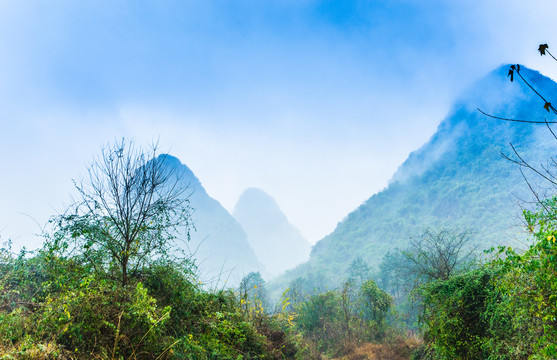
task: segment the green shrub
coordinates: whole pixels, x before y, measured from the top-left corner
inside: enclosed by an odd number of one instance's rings
[[[35,256],[17,256],[5,251],[0,259],[0,357],[19,359],[185,359],[197,360],[224,359],[319,359],[318,353],[292,328],[292,315],[282,312],[270,316],[262,311],[246,311],[233,291],[207,291],[202,289],[191,270],[191,265],[168,262],[153,262],[125,285],[100,271],[80,265],[79,257],[63,257],[44,251]]]
[[[100,279],[90,276],[82,280],[77,288],[69,288],[62,292],[53,294],[48,296],[43,306],[35,315],[37,322],[37,333],[40,338],[55,340],[66,348],[81,354],[104,353],[127,358],[139,352],[157,354],[164,352],[172,339],[166,339],[162,330],[172,310],[168,307],[162,308],[157,307],[156,300],[148,294],[142,283],[138,283],[134,286],[122,287],[104,279]]]

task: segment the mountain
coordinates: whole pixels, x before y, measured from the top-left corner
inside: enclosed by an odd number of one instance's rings
[[[247,234],[249,242],[258,258],[265,266],[265,278],[271,278],[308,260],[311,248],[310,244],[288,220],[273,198],[259,188],[249,188],[242,193],[235,207],[233,214],[236,220],[240,223]]]
[[[247,236],[242,227],[226,209],[216,200],[209,196],[199,180],[187,166],[181,163],[179,159],[169,155],[160,155],[165,157],[166,165],[172,167],[183,185],[188,187],[187,192],[189,196],[190,205],[193,210],[191,220],[195,230],[191,230],[191,240],[184,246],[187,253],[191,253],[196,261],[202,280],[212,286],[221,287],[225,285],[234,286],[238,284],[242,277],[253,271],[258,271],[263,268],[248,241]]]
[[[428,227],[447,227],[456,231],[467,229],[472,230],[479,245],[484,248],[499,244],[519,243],[525,238],[521,218],[521,206],[529,206],[525,200],[532,200],[532,195],[518,165],[502,157],[501,153],[516,157],[510,145],[511,142],[520,156],[538,167],[549,162],[551,154],[555,153],[557,141],[544,126],[499,120],[480,114],[478,108],[499,117],[542,121],[549,116],[542,100],[515,76],[514,83],[507,78],[508,66],[504,66],[489,74],[464,93],[427,143],[411,154],[394,175],[386,188],[371,197],[339,223],[333,232],[318,242],[313,248],[309,261],[284,275],[272,285],[275,289],[287,287],[295,278],[313,279],[320,278],[330,286],[337,286],[346,276],[347,270],[353,260],[360,256],[375,269],[390,249],[407,247],[409,237],[420,235]],[[535,71],[522,67],[521,74],[542,94],[548,96],[557,92],[557,84]],[[535,190],[545,186],[540,177],[526,172],[525,175]]]

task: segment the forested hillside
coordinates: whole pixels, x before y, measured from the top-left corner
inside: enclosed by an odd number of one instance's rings
[[[502,66],[481,80],[461,96],[448,115],[440,124],[436,132],[426,144],[409,156],[396,173],[387,187],[371,197],[339,223],[334,231],[315,245],[309,262],[289,272],[272,286],[285,287],[293,280],[301,276],[323,285],[336,286],[346,273],[351,262],[361,255],[373,268],[378,265],[387,251],[396,247],[405,248],[411,236],[417,236],[427,228],[440,226],[472,231],[480,247],[487,248],[497,244],[514,244],[525,238],[521,218],[521,206],[527,206],[532,196],[518,166],[503,158],[502,153],[513,156],[511,142],[523,158],[535,163],[547,163],[549,149],[555,148],[555,142],[546,127],[499,120],[482,115],[477,108],[500,117],[519,119],[534,118],[542,121],[547,114],[539,104],[539,98],[525,86],[510,82],[507,76],[508,66]],[[523,68],[522,73],[543,93],[557,92],[557,84],[535,71]]]

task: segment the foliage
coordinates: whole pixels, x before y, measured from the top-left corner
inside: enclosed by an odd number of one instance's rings
[[[523,211],[527,226],[534,238],[534,242],[526,252],[520,254],[509,248],[501,248],[500,252],[505,254],[505,258],[499,262],[505,271],[505,276],[500,284],[512,299],[511,305],[517,316],[529,318],[531,322],[530,330],[536,334],[535,351],[547,357],[557,357],[557,245],[555,241],[557,234],[557,196],[553,196],[540,202],[538,211]]]
[[[472,238],[470,231],[456,232],[446,229],[435,230],[427,229],[421,236],[410,238],[408,249],[402,253],[410,260],[411,266],[406,269],[411,276],[416,278],[418,282],[427,282],[433,280],[448,280],[452,275],[469,267],[476,247],[471,246]]]
[[[168,344],[164,336],[163,329],[171,311],[170,307],[159,308],[155,299],[151,297],[141,283],[131,288],[123,288],[93,277],[83,278],[79,287],[67,289],[54,297],[48,296],[41,310],[37,315],[38,335],[43,338],[51,337],[67,348],[81,354],[104,353],[123,356],[127,358],[133,357],[136,353],[138,348],[143,352],[156,353],[164,353]]]
[[[300,304],[297,310],[296,326],[302,333],[305,337],[318,344],[318,348],[322,351],[335,353],[338,349],[338,344],[343,332],[342,326],[338,326],[341,322],[340,302],[338,294],[333,291],[329,291],[311,297],[306,301]]]
[[[173,245],[178,235],[178,226],[189,226],[189,208],[185,189],[178,186],[179,175],[165,165],[165,156],[156,157],[156,145],[148,154],[123,141],[104,149],[101,157],[92,163],[87,179],[78,184],[79,200],[64,214],[52,220],[54,231],[45,235],[45,246],[34,253],[12,254],[9,243],[0,250],[0,357],[22,359],[190,359],[194,360],[231,359],[316,359],[321,358],[292,327],[293,316],[286,312],[286,303],[281,312],[269,315],[263,311],[245,311],[247,303],[261,304],[266,301],[264,281],[258,273],[249,274],[244,281],[245,293],[240,298],[232,290],[206,291],[196,277],[194,265],[189,259],[183,259]]]
[[[142,276],[122,287],[121,282],[87,267],[78,265],[71,259],[49,257],[43,253],[35,256],[18,257],[3,249],[0,265],[0,292],[2,303],[0,310],[0,354],[17,358],[63,358],[140,359],[172,358],[179,359],[248,359],[319,358],[292,328],[289,317],[283,314],[249,316],[243,310],[238,297],[231,291],[208,292],[202,289],[192,272],[176,263],[158,262],[141,271]],[[31,293],[26,289],[41,289]]]
[[[88,170],[88,176],[79,183],[74,181],[79,196],[77,201],[65,213],[51,220],[56,232],[47,238],[49,247],[62,253],[76,253],[81,255],[82,261],[87,262],[101,272],[108,272],[121,279],[121,284],[126,285],[130,274],[134,275],[153,259],[168,257],[180,226],[188,226],[190,211],[185,188],[179,185],[179,174],[174,173],[173,168],[166,165],[166,155],[157,156],[157,146],[148,151],[134,148],[133,143],[122,141],[103,148],[101,156],[92,163]]]
[[[295,312],[295,326],[301,333],[306,338],[324,353],[333,356],[338,356],[350,352],[361,342],[378,341],[384,339],[387,333],[392,330],[386,322],[392,303],[392,298],[385,292],[378,288],[374,280],[369,278],[357,288],[350,280],[345,281],[342,288],[314,294],[308,296],[294,306]]]
[[[402,299],[405,299],[412,289],[416,288],[418,284],[416,277],[409,274],[408,269],[412,269],[412,262],[403,252],[398,249],[394,249],[393,251],[388,251],[383,257],[382,261],[379,266],[379,272],[377,276],[379,285],[393,296],[396,304],[399,305]]]
[[[444,359],[487,359],[489,354],[484,347],[484,343],[490,335],[490,320],[493,320],[488,311],[493,309],[489,301],[497,301],[494,297],[496,290],[491,280],[493,275],[492,271],[482,268],[444,280],[433,281],[424,285],[419,289],[422,299],[423,309],[420,316],[421,322],[425,329],[424,338],[432,347],[438,357]]]
[[[393,298],[394,303],[397,307],[398,321],[397,326],[402,326],[415,331],[418,327],[418,317],[421,301],[421,292],[414,291],[422,285],[437,279],[448,279],[456,274],[464,272],[472,267],[475,254],[475,247],[471,244],[473,239],[469,231],[460,232],[446,228],[427,229],[419,236],[410,238],[409,244],[404,251],[397,250],[386,252],[379,267],[378,280],[381,285]]]
[[[368,279],[361,287],[360,293],[364,304],[363,311],[364,318],[369,319],[377,324],[382,324],[389,310],[393,303],[392,297],[378,287],[373,279]]]
[[[360,288],[367,280],[371,278],[371,270],[369,266],[365,260],[361,257],[357,257],[357,258],[353,260],[349,268],[348,275],[348,282],[352,283],[356,288]]]
[[[295,307],[308,299],[312,296],[327,291],[325,284],[326,281],[323,275],[318,273],[314,274],[312,273],[305,277],[299,277],[291,281],[287,289],[288,290],[289,300],[288,311],[295,311]]]
[[[252,311],[263,311],[270,306],[264,280],[259,272],[249,272],[241,281],[238,290],[242,307],[247,312]]]
[[[441,279],[422,285],[419,289],[422,305],[421,320],[429,356],[436,359],[526,359],[540,359],[555,358],[557,354],[557,287],[556,273],[557,265],[557,246],[554,239],[557,235],[556,211],[557,196],[541,201],[539,209],[532,211],[525,210],[524,215],[528,229],[533,234],[533,243],[525,252],[519,252],[509,247],[502,247],[493,251],[498,257],[474,270],[459,274],[446,280]]]

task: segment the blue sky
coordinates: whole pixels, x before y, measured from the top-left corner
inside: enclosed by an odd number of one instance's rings
[[[102,144],[126,136],[145,146],[158,138],[162,149],[178,157],[196,173],[209,193],[231,211],[244,188],[259,187],[273,196],[295,226],[313,243],[331,231],[345,215],[383,187],[408,154],[428,140],[459,94],[495,67],[505,63],[524,63],[556,79],[557,67],[536,53],[540,42],[557,45],[554,1],[405,0],[285,1],[198,1],[0,1],[0,162],[4,170],[0,179],[0,237],[31,246],[39,243],[32,235],[50,216],[63,209],[73,191],[71,179],[79,177]]]

